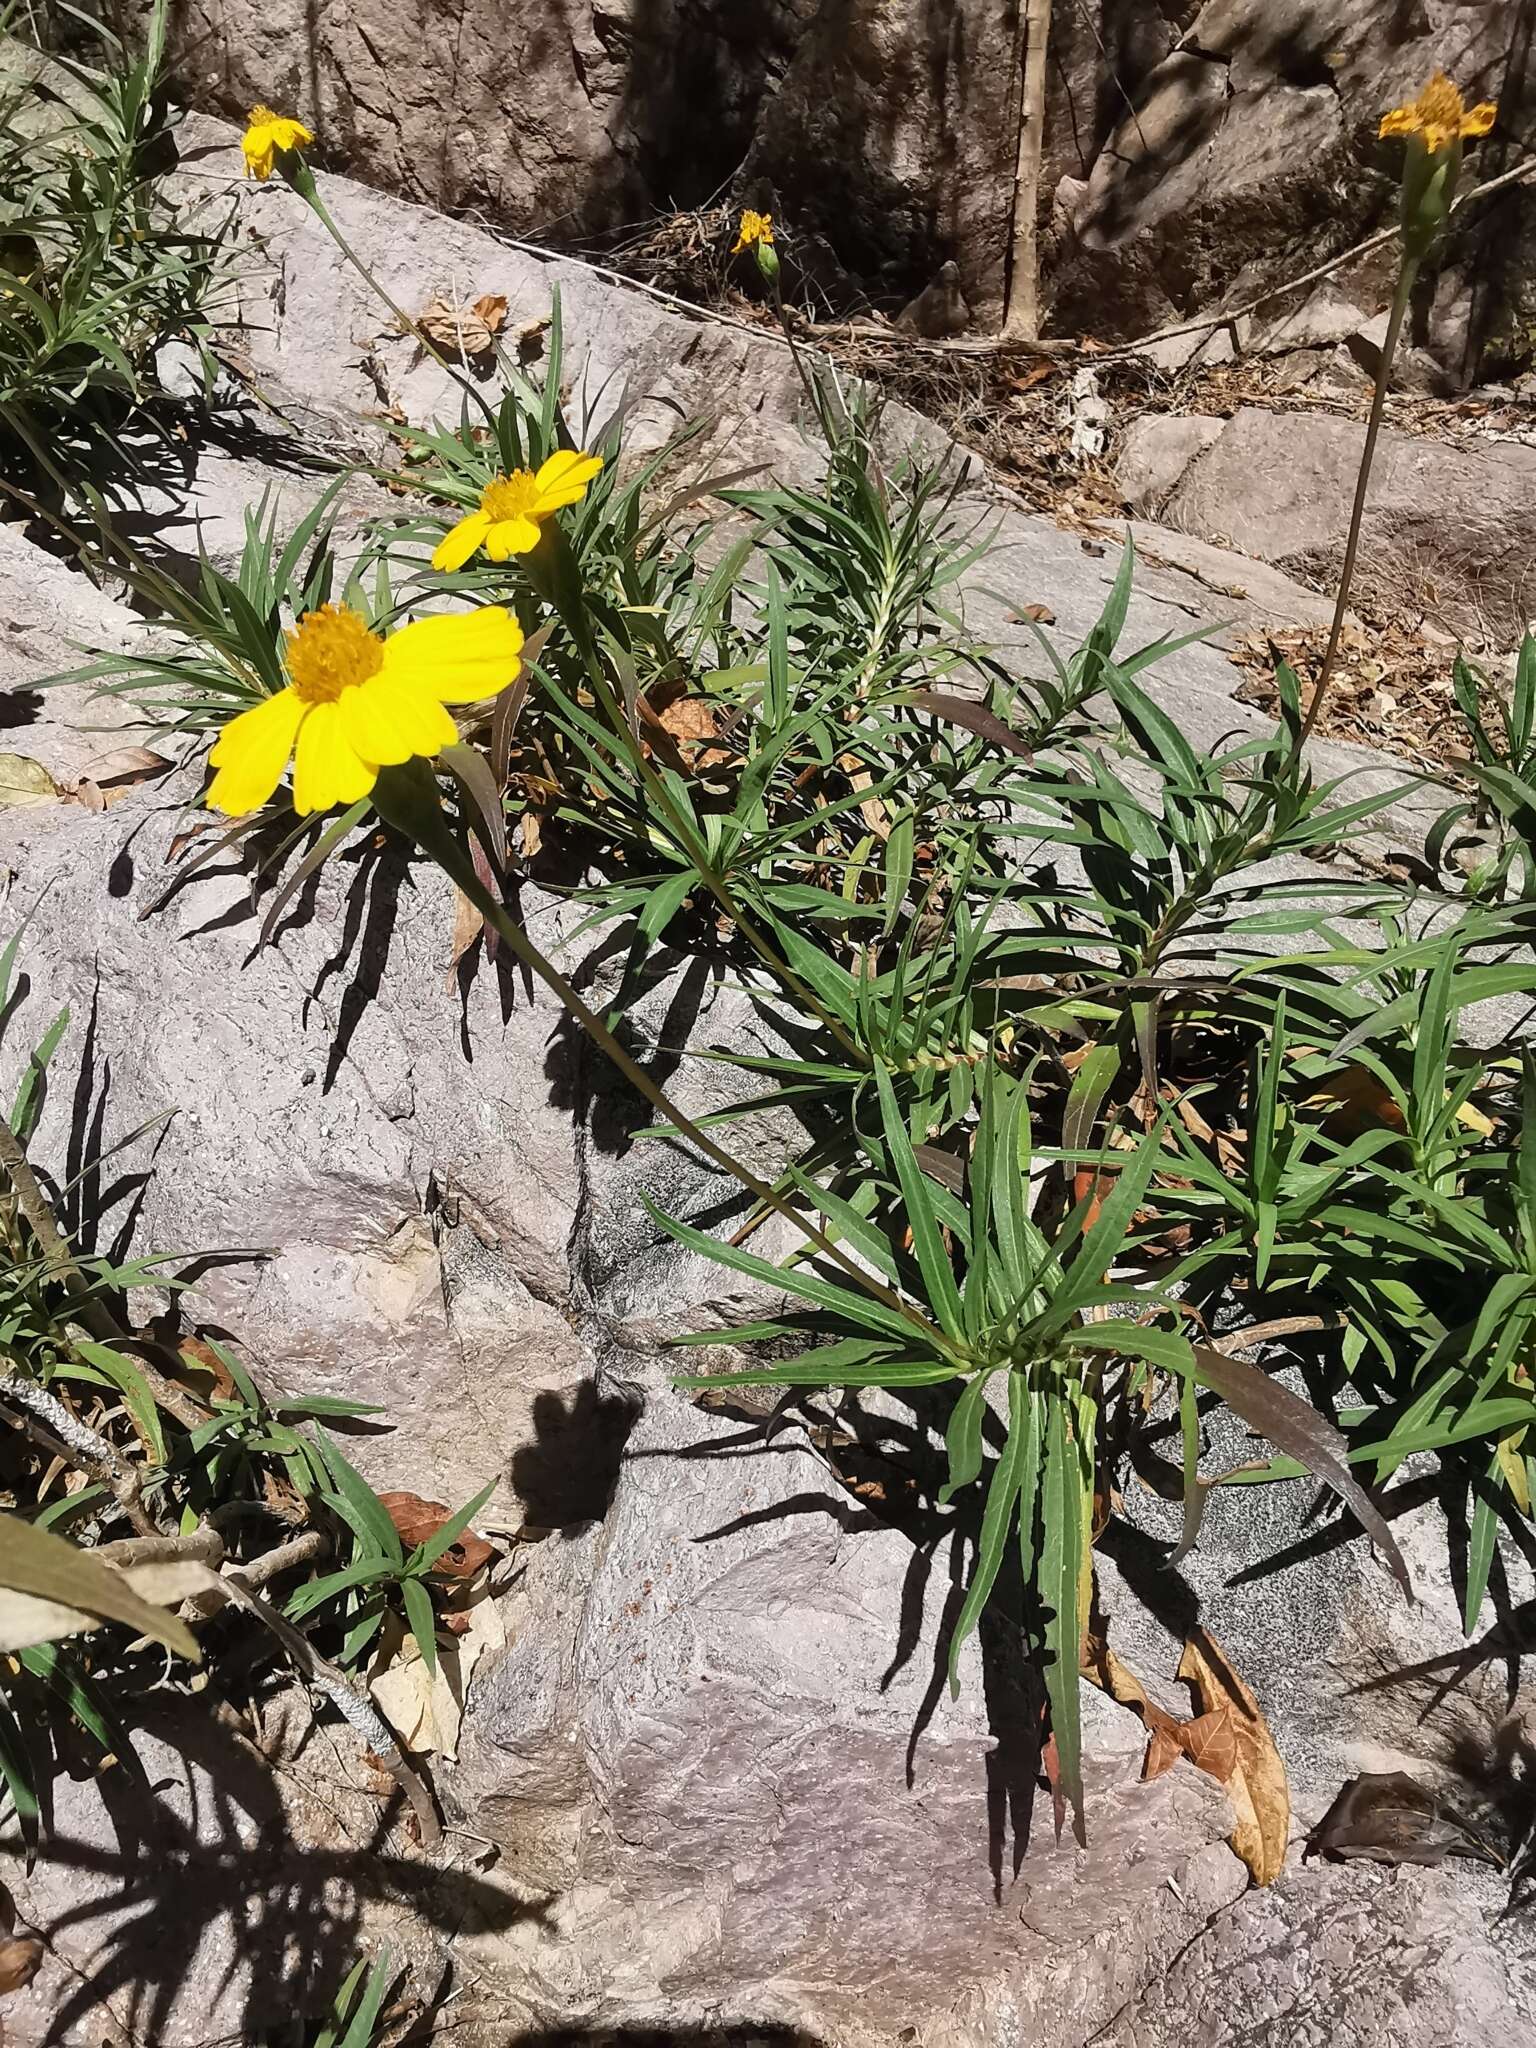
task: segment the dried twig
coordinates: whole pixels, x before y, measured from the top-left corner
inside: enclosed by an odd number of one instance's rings
[[[22,1427],[50,1453],[107,1484],[127,1518],[143,1539],[160,1540],[160,1533],[142,1505],[142,1481],[138,1470],[103,1436],[80,1420],[56,1397],[15,1369],[0,1370],[0,1400],[19,1412]]]

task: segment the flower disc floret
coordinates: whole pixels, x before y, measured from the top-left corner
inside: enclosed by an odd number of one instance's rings
[[[385,646],[383,637],[374,633],[350,607],[327,604],[305,616],[286,638],[286,667],[292,689],[303,703],[314,704],[337,701],[345,689],[363,685],[382,668]]]

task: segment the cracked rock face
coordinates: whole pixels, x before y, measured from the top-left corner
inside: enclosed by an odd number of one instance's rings
[[[455,213],[477,211],[520,234],[573,242],[729,191],[770,202],[820,284],[846,296],[849,278],[897,307],[953,260],[975,322],[993,325],[1003,311],[1019,133],[1019,11],[966,0],[936,9],[924,0],[620,0],[596,10],[562,0],[520,15],[483,0],[446,14],[373,0],[316,9],[295,0],[190,0],[176,14],[188,101],[239,116],[256,100],[288,106],[315,127],[325,163]],[[1474,97],[1500,98],[1516,136],[1528,111],[1529,26],[1520,0],[1419,0],[1411,8],[1360,0],[1129,0],[1115,7],[1053,9],[1038,216],[1047,233],[1046,286],[1058,331],[1128,336],[1207,308],[1230,290],[1249,294],[1357,241],[1391,215],[1396,165],[1374,139],[1379,118],[1443,63]],[[1509,355],[1535,315],[1528,258],[1536,207],[1529,193],[1505,196],[1450,250],[1433,327],[1444,360]],[[1496,141],[1475,154],[1483,177],[1508,166]],[[1388,258],[1360,275],[1360,290],[1386,289]]]
[[[1207,0],[1204,5],[1159,3],[1107,11],[1102,26],[1084,9],[1056,9],[1046,129],[1045,206],[1053,209],[1046,257],[1059,330],[1130,336],[1258,293],[1353,245],[1393,217],[1399,158],[1376,134],[1381,113],[1414,96],[1435,68],[1446,68],[1472,100],[1499,99],[1516,135],[1529,105],[1530,28],[1519,0],[1493,0],[1476,7],[1440,0],[1393,8],[1372,0]],[[1448,244],[1432,319],[1435,352],[1460,376],[1474,376],[1481,351],[1504,361],[1528,313],[1530,288],[1519,255],[1536,225],[1536,204],[1527,193],[1498,201]],[[1373,303],[1386,303],[1394,259],[1389,251],[1350,271],[1351,287]],[[1506,169],[1513,159],[1498,142],[1469,156],[1466,185]]]

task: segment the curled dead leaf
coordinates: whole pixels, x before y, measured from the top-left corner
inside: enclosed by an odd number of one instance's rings
[[[114,750],[92,761],[67,791],[68,799],[91,812],[99,814],[125,798],[139,785],[169,771],[173,763],[147,748],[133,746]]]
[[[494,338],[506,322],[508,299],[501,294],[484,294],[469,304],[455,304],[440,295],[434,295],[416,316],[416,324],[430,340],[444,350],[474,358],[489,354],[494,346]]]
[[[454,888],[454,918],[450,949],[450,958],[445,977],[445,989],[450,995],[454,991],[461,963],[479,938],[485,927],[484,916],[463,891]]]
[[[1223,1779],[1238,1821],[1229,1842],[1258,1885],[1269,1885],[1283,1868],[1290,1829],[1290,1795],[1284,1767],[1263,1714],[1248,1687],[1214,1639],[1199,1629],[1187,1641],[1176,1675],[1190,1687],[1206,1721],[1225,1716],[1230,1731],[1232,1768]],[[1213,1730],[1209,1739],[1212,1759],[1226,1760],[1220,1732]]]
[[[1430,1788],[1403,1772],[1361,1774],[1347,1781],[1308,1838],[1305,1856],[1319,1854],[1342,1860],[1363,1859],[1394,1865],[1412,1864],[1435,1867],[1449,1856],[1464,1856],[1502,1866],[1502,1858]]]

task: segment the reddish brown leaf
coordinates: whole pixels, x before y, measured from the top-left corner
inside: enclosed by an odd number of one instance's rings
[[[194,1335],[180,1339],[178,1348],[181,1359],[194,1374],[210,1376],[214,1383],[213,1392],[217,1398],[236,1402],[241,1398],[236,1384],[227,1367],[210,1345]]]
[[[912,693],[906,701],[914,708],[943,721],[958,725],[1027,760],[1033,760],[1032,751],[1023,739],[997,715],[974,701],[939,692],[920,690]]]
[[[1197,1767],[1224,1783],[1229,1783],[1239,1763],[1237,1733],[1230,1708],[1223,1706],[1182,1724],[1177,1731],[1181,1749]]]
[[[1143,1780],[1150,1781],[1161,1776],[1186,1754],[1175,1729],[1159,1727],[1151,1736],[1143,1768]]]
[[[426,1500],[410,1491],[383,1492],[379,1497],[404,1544],[412,1548],[433,1536],[450,1517],[450,1511],[444,1503]],[[470,1577],[495,1555],[493,1547],[469,1529],[445,1550],[432,1567],[433,1573],[455,1577]]]

